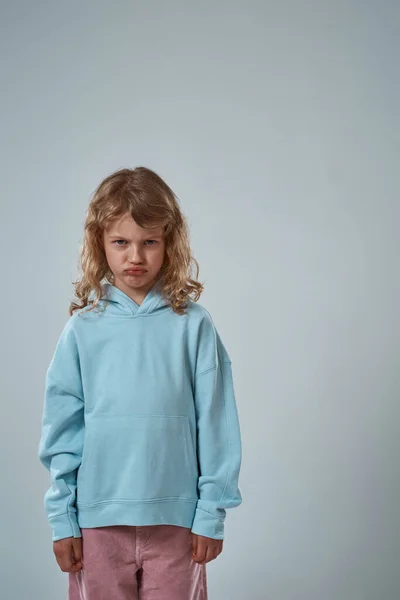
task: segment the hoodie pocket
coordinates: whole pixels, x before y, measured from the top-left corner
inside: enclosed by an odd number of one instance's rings
[[[121,415],[115,416],[94,417],[87,419],[82,460],[77,476],[77,502],[82,504],[108,500],[134,500],[148,501],[165,498],[197,498],[198,469],[188,416],[146,415],[137,416]]]

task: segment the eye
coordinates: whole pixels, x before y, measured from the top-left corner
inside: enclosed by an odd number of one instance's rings
[[[125,242],[125,240],[116,240],[112,243],[114,244],[120,247],[121,247],[119,243],[118,245],[118,242]]]
[[[157,241],[155,240],[146,240],[146,242],[144,243],[150,242],[154,242],[156,245]],[[154,244],[149,244],[152,245]]]

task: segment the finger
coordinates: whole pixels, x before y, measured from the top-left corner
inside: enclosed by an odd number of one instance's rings
[[[217,540],[213,539],[212,541],[208,541],[205,557],[203,561],[200,561],[205,564],[215,559],[219,554],[221,550],[220,550],[222,545],[221,540]]]
[[[196,534],[192,534],[192,555],[194,556],[196,555],[197,547],[197,542],[198,536]]]
[[[82,562],[82,538],[74,538],[72,541],[73,551],[73,555],[75,563],[81,564]]]
[[[64,570],[67,572],[73,573],[71,572],[76,572],[82,569],[82,567],[83,567],[81,563],[74,563],[69,567],[65,569],[62,570]]]
[[[206,538],[202,536],[198,536],[197,543],[196,551],[195,555],[197,562],[200,562],[204,560],[206,554],[207,548],[207,540]]]
[[[65,555],[64,559],[63,568],[66,572],[73,572],[77,571],[81,569],[81,563],[79,562],[80,563],[75,562],[74,549],[74,544],[72,539],[68,550]]]
[[[204,563],[207,563],[213,560],[215,557],[216,548],[215,545],[209,545],[207,548],[207,550]]]
[[[62,571],[68,570],[72,563],[71,560],[71,546],[70,539],[65,539],[54,543],[53,548],[57,563]]]
[[[207,544],[207,545],[205,553],[204,558],[201,562],[201,564],[205,564],[209,562],[215,558],[215,548],[214,544],[211,543]]]
[[[223,547],[223,540],[218,540],[218,544],[216,548],[216,557],[220,555],[222,551]]]
[[[68,572],[72,569],[73,565],[71,554],[68,550],[66,553],[61,555],[57,556],[57,562],[60,567],[62,571]]]

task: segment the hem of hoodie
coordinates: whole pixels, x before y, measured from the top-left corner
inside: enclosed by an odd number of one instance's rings
[[[165,500],[138,501],[120,500],[101,501],[93,503],[83,503],[77,502],[77,517],[80,528],[91,528],[114,525],[127,525],[138,526],[168,524],[191,528],[196,510],[198,499],[169,499]]]

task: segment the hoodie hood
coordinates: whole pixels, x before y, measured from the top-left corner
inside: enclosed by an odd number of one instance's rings
[[[132,316],[145,315],[153,314],[169,307],[171,303],[162,295],[162,287],[159,279],[148,292],[140,305],[127,294],[109,282],[102,283],[103,294],[98,304],[103,306],[108,314]]]

